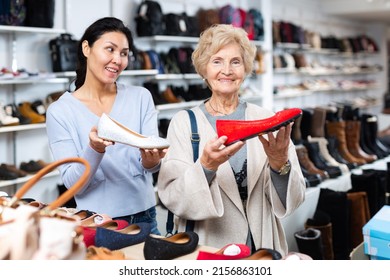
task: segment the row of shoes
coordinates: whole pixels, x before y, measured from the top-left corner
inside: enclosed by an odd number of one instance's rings
[[[286,95],[293,94],[297,94],[301,93],[305,91],[343,91],[364,90],[376,87],[378,83],[374,80],[368,79],[361,79],[357,80],[347,79],[337,81],[326,79],[314,79],[310,80],[306,80],[301,83],[294,84],[290,84],[276,85],[273,90],[274,94]]]
[[[185,102],[197,100],[203,100],[211,96],[211,92],[209,88],[201,84],[196,84],[188,85],[188,88],[181,86],[168,85],[163,91],[160,91],[158,83],[154,82],[146,82],[142,85],[146,88],[151,92],[155,105],[167,104],[172,103]]]
[[[0,102],[0,126],[4,126],[21,125],[39,123],[44,123],[46,120],[45,113],[46,115],[46,108],[41,100],[37,100],[33,102],[22,102],[17,105],[12,103],[5,105]]]
[[[291,22],[281,21],[272,21],[272,32],[273,42],[275,45],[279,43],[294,43],[302,45],[307,45],[315,49],[330,49],[345,53],[375,53],[379,51],[377,43],[370,37],[366,35],[358,35],[354,37],[345,37],[337,38],[334,36],[323,36],[316,32],[311,31]]]
[[[314,75],[320,75],[343,74],[353,74],[370,72],[374,72],[383,70],[383,67],[380,65],[371,65],[364,63],[360,63],[356,62],[352,63],[326,63],[328,64],[321,63],[316,60],[309,61],[305,55],[301,53],[291,53],[285,52],[281,54],[273,54],[273,66],[276,70],[280,69],[289,70],[292,72],[298,72]]]
[[[25,69],[19,69],[16,71],[12,71],[12,70],[5,67],[3,67],[0,71],[0,80],[19,79],[34,79],[39,78],[44,79],[51,78],[55,78],[55,74],[54,73],[42,72],[43,71],[36,72],[32,72]]]
[[[47,165],[47,163],[42,160],[31,160],[27,162],[21,162],[19,168],[12,164],[2,163],[0,166],[0,180],[13,180],[19,178],[24,177],[30,174],[33,174],[37,172]]]
[[[196,232],[179,232],[168,237],[154,235],[150,233],[151,228],[148,223],[139,223],[129,224],[123,220],[113,220],[108,215],[100,214],[86,210],[81,210],[73,214],[80,217],[83,230],[84,242],[87,248],[87,259],[110,258],[126,259],[125,255],[119,251],[127,247],[143,243],[143,255],[146,260],[170,260],[193,253],[198,247],[199,238]],[[252,254],[250,248],[244,244],[230,244],[214,252],[199,250],[196,259],[199,260],[271,260],[290,259],[294,255],[296,259],[312,259],[310,256],[299,253],[290,253],[284,259],[278,251],[272,249],[264,248],[258,250]]]
[[[49,105],[60,98],[63,93],[63,91],[49,93],[44,100],[38,99],[32,102],[27,102],[29,101],[22,102],[17,105],[15,103],[5,104],[2,102],[0,102],[0,126],[5,126],[20,125],[42,123],[46,122],[46,111]]]
[[[307,186],[313,187],[330,178],[335,178],[365,164],[373,163],[374,161],[388,157],[390,154],[390,147],[378,139],[378,121],[375,115],[359,113],[359,107],[354,107],[349,104],[338,104],[338,106],[328,106],[309,108],[304,108],[302,116],[295,121],[292,131],[292,139],[295,145],[298,158],[303,174],[307,181]]]

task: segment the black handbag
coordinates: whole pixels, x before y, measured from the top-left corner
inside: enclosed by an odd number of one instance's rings
[[[71,34],[64,33],[59,36],[49,41],[49,46],[51,55],[52,67],[53,72],[57,72],[74,71],[76,70],[78,41],[73,38]]]

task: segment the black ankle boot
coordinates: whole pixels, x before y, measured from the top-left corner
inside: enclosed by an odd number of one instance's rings
[[[305,141],[304,144],[307,148],[309,157],[317,168],[324,170],[328,172],[330,178],[336,178],[340,176],[341,176],[342,172],[340,168],[336,166],[331,166],[327,164],[325,160],[322,156],[320,152],[319,145],[317,142],[309,142]]]
[[[296,240],[299,252],[308,255],[314,259],[312,260],[324,260],[324,254],[321,236],[321,231],[317,229],[311,228],[307,228],[307,229],[297,232],[294,234],[295,240]]]

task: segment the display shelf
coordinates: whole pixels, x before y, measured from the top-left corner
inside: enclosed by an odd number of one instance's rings
[[[153,36],[141,37],[136,37],[135,39],[135,43],[145,43],[152,44],[165,42],[176,43],[188,43],[195,44],[197,43],[199,39],[198,37],[180,36],[159,35],[158,35]],[[264,42],[263,41],[259,41],[253,40],[255,41],[252,41],[255,45],[259,47],[263,47],[264,46]]]
[[[0,188],[4,187],[13,186],[11,185],[21,184],[26,182],[31,179],[34,175],[26,175],[28,176],[18,178],[13,180],[0,180]],[[58,170],[56,170],[49,173],[42,177],[43,178],[47,178],[57,176],[60,174]]]
[[[66,83],[70,81],[66,78],[15,78],[13,79],[0,79],[0,85],[8,85],[35,84],[42,83],[47,84],[62,83]]]
[[[67,32],[64,30],[66,29],[58,29],[48,28],[34,27],[18,26],[14,26],[0,25],[0,33],[13,33],[11,32],[20,33],[39,33],[58,34]]]
[[[30,130],[37,129],[41,129],[46,128],[46,124],[44,123],[41,123],[37,124],[30,124],[22,125],[6,126],[0,127],[0,133],[4,133],[20,131]]]

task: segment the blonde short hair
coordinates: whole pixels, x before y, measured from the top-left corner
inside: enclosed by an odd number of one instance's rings
[[[245,30],[239,27],[235,27],[230,24],[215,24],[202,32],[197,46],[192,54],[192,62],[196,71],[200,76],[204,77],[206,70],[206,66],[212,56],[225,46],[232,43],[237,43],[240,47],[245,69],[246,76],[247,75],[251,74],[255,57],[257,50],[256,46],[249,40],[248,35]]]

